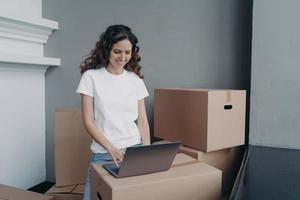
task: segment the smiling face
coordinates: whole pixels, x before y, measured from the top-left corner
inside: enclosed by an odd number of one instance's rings
[[[118,70],[123,70],[124,66],[128,63],[131,57],[132,53],[132,45],[130,41],[126,39],[125,39],[113,44],[110,53],[108,65],[107,67],[113,70],[120,71]]]

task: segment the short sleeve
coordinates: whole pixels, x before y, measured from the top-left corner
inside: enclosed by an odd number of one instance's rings
[[[146,88],[144,81],[142,79],[138,78],[138,82],[137,86],[138,86],[137,96],[137,100],[140,100],[148,96],[149,96],[149,94]]]
[[[85,72],[82,76],[76,91],[77,93],[84,94],[89,96],[94,97],[94,84],[91,74],[87,72]]]

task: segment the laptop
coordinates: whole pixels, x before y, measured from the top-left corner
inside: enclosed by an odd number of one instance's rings
[[[171,142],[173,143],[158,144],[130,147],[126,151],[122,163],[119,163],[119,167],[113,163],[104,164],[103,167],[111,174],[115,177],[118,178],[128,177],[147,174],[156,172],[165,171],[169,169],[182,142]]]

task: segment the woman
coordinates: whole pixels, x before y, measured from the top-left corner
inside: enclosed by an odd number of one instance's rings
[[[127,147],[144,144],[149,146],[150,140],[149,127],[146,112],[144,98],[148,96],[147,90],[143,81],[143,77],[140,72],[141,68],[139,64],[141,58],[138,53],[140,48],[137,46],[138,40],[129,27],[122,25],[114,25],[107,28],[105,32],[101,34],[100,39],[96,44],[95,49],[91,50],[91,55],[80,65],[82,76],[78,87],[77,92],[81,94],[81,105],[84,124],[93,141],[91,145],[92,157],[90,164],[95,163],[100,163],[106,161],[112,161],[116,163],[122,161],[124,152]],[[89,168],[86,183],[86,187],[84,197],[85,200],[90,199],[90,166]]]

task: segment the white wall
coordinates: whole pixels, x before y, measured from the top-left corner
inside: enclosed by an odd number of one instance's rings
[[[44,109],[45,105],[44,96],[44,69],[29,69],[21,65],[15,65],[1,64],[0,71],[0,92],[1,90],[0,107],[1,111],[0,118],[0,133],[1,137],[0,146],[0,157],[1,161],[0,170],[0,182],[5,184],[12,185],[23,188],[27,188],[44,181],[45,179],[45,124],[45,114]],[[8,67],[5,70],[4,66]]]
[[[0,0],[0,11],[1,15],[6,16],[16,16],[22,18],[41,18],[42,14],[42,1],[40,0],[23,0],[25,1],[19,0]]]
[[[1,0],[0,4],[0,104],[0,183],[14,186],[25,189],[45,181],[46,171],[45,162],[45,71],[49,65],[59,65],[60,61],[59,59],[43,57],[43,47],[52,31],[58,27],[58,23],[41,18],[41,0]]]

